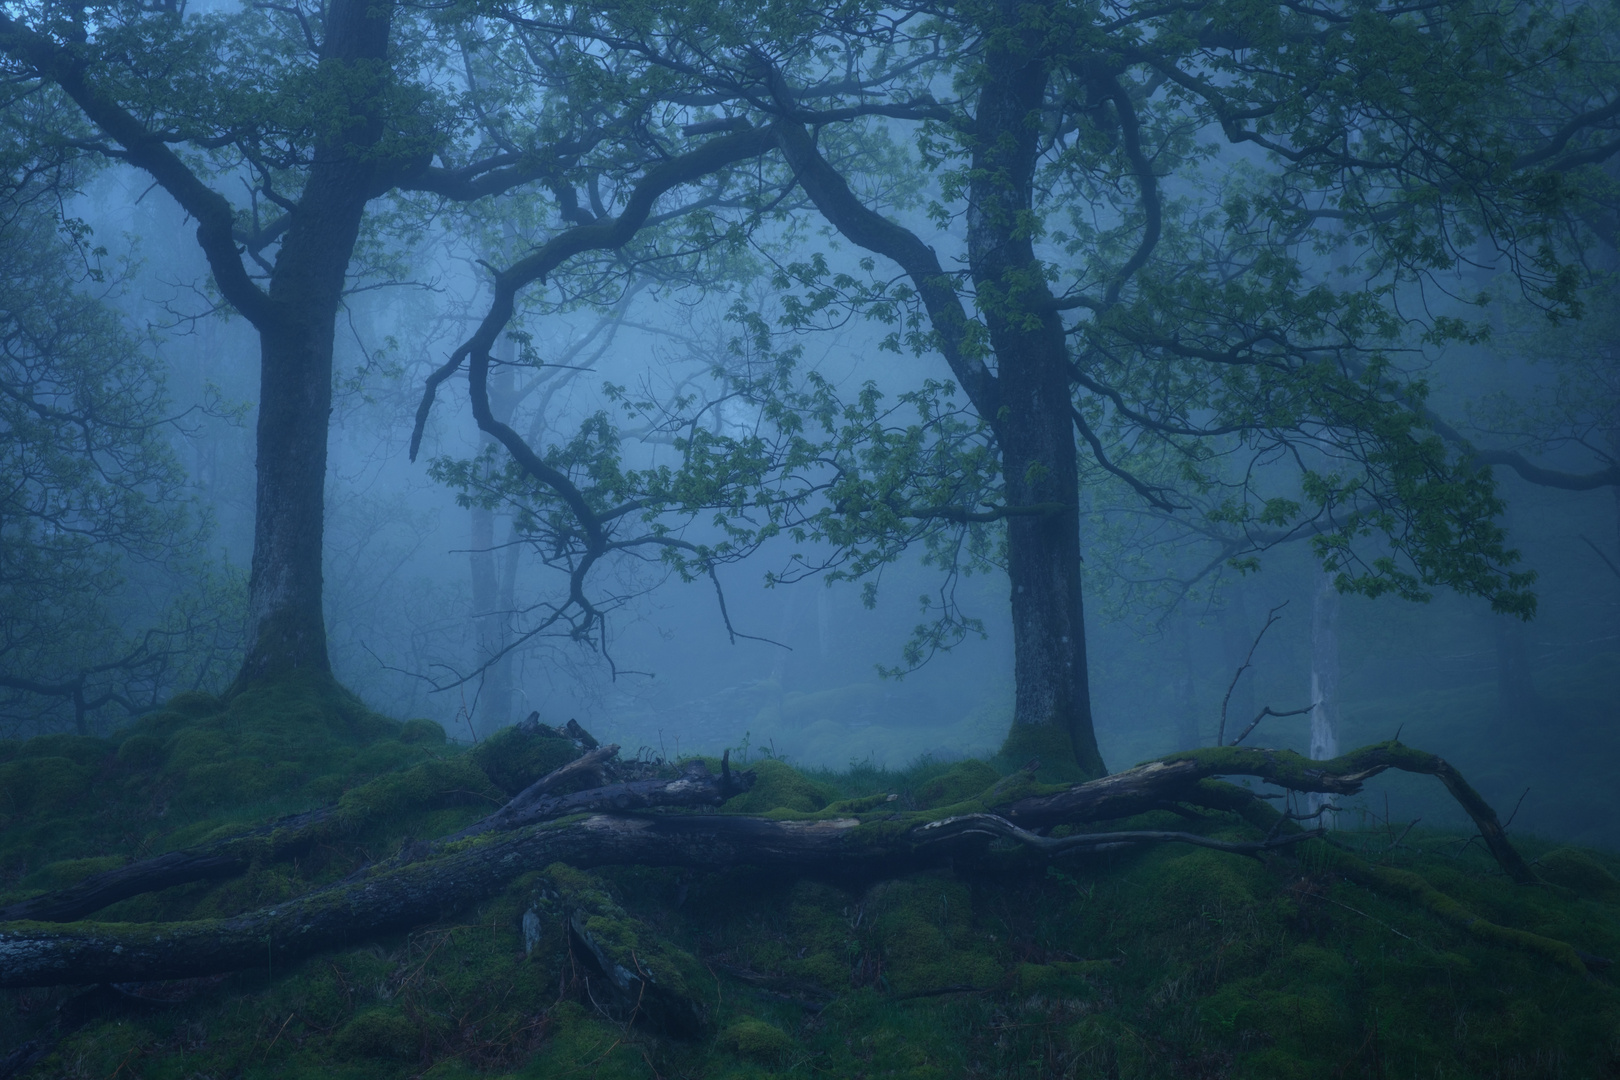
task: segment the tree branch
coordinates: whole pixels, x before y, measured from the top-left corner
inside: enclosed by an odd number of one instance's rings
[[[0,49],[39,72],[42,77],[57,84],[91,121],[122,146],[125,160],[149,173],[198,223],[196,236],[223,295],[251,323],[260,328],[269,318],[271,309],[268,295],[249,277],[234,240],[235,212],[225,197],[205,184],[156,133],[91,83],[87,75],[87,63],[72,50],[54,42],[0,11]]]

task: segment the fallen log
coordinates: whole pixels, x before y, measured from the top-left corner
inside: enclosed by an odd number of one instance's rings
[[[199,881],[220,880],[244,874],[254,863],[268,864],[296,856],[346,826],[354,826],[354,815],[338,804],[284,817],[233,837],[140,860],[89,877],[69,887],[25,899],[0,908],[0,922],[20,921],[71,922],[131,897]],[[459,835],[531,823],[549,816],[536,806],[551,791],[602,766],[618,752],[618,746],[597,747],[535,781],[495,812]],[[675,805],[697,805],[695,793],[681,792]],[[452,801],[463,801],[467,793],[451,789],[444,794]],[[573,727],[595,748],[595,741],[574,722]],[[647,797],[639,805],[657,805],[655,798]],[[549,817],[579,811],[562,809]]]
[[[1390,741],[1365,747],[1327,761],[1310,760],[1293,751],[1229,746],[1179,752],[1061,792],[1015,800],[1001,809],[1006,818],[1028,829],[1065,822],[1101,820],[1124,817],[1158,808],[1191,791],[1200,781],[1218,776],[1235,775],[1254,777],[1294,791],[1349,795],[1359,793],[1367,780],[1389,769],[1436,776],[1473,820],[1497,862],[1513,880],[1525,885],[1539,880],[1509,841],[1493,809],[1445,759]]]
[[[729,768],[729,749],[722,758],[722,775],[714,776],[700,759],[686,763],[677,777],[612,783],[567,794],[549,796],[541,785],[552,779],[544,778],[491,815],[442,840],[446,843],[492,831],[507,830],[577,813],[690,807],[716,807],[735,795],[751,790],[755,779],[753,772],[734,772]],[[592,767],[617,753],[618,746],[603,747],[556,772]]]
[[[303,956],[407,929],[494,894],[519,875],[558,862],[581,868],[613,864],[689,867],[711,871],[745,864],[804,873],[827,872],[888,877],[983,851],[987,838],[983,821],[966,828],[895,814],[796,821],[727,815],[663,814],[591,814],[476,837],[448,845],[441,854],[228,919],[146,924],[0,924],[0,987],[148,981],[263,967],[269,970]],[[1144,834],[1087,834],[1091,846],[1148,839]],[[1247,853],[1256,845],[1198,838],[1202,846]],[[1273,847],[1309,838],[1302,834],[1263,845]],[[1151,839],[1184,839],[1176,833]]]
[[[255,860],[276,861],[303,852],[336,824],[337,807],[327,807],[282,818],[243,834],[203,846],[170,852],[93,875],[70,887],[18,901],[0,909],[0,922],[20,921],[71,922],[127,898],[183,884],[232,877],[245,872]]]
[[[883,811],[798,820],[692,813],[624,813],[627,807],[714,805],[753,779],[724,767],[719,778],[694,764],[679,778],[613,784],[561,796],[531,798],[505,831],[491,828],[411,848],[407,856],[376,866],[333,886],[238,917],[178,923],[126,924],[15,922],[0,925],[0,987],[144,981],[202,975],[279,963],[409,928],[496,893],[519,874],[559,862],[583,868],[617,863],[716,869],[745,864],[806,873],[885,877],[981,852],[994,840],[1013,843],[1041,858],[1129,843],[1185,842],[1248,855],[1308,839],[1317,832],[1270,835],[1257,842],[1226,842],[1186,832],[1088,832],[1053,838],[1036,831],[1057,824],[1084,825],[1186,800],[1193,804],[1256,802],[1238,788],[1211,785],[1208,777],[1249,774],[1300,791],[1354,792],[1369,777],[1390,767],[1438,775],[1482,826],[1494,826],[1493,854],[1515,880],[1535,880],[1496,822],[1494,813],[1444,760],[1388,742],[1328,762],[1313,762],[1287,752],[1228,747],[1176,755],[1053,794],[1020,799],[986,812],[944,816]],[[995,801],[1006,788],[998,784],[985,797]],[[573,815],[534,822],[542,814]]]

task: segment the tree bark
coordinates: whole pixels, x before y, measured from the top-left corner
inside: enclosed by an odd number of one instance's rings
[[[366,203],[373,197],[379,166],[371,152],[381,137],[392,6],[367,0],[334,0],[327,13],[323,61],[344,74],[341,107],[351,119],[316,141],[309,175],[294,207],[271,275],[267,310],[254,321],[261,337],[261,382],[256,437],[256,520],[248,603],[247,650],[236,686],[298,673],[330,674],[322,600],[323,526],[328,427],[331,413],[335,322]]]
[[[1009,840],[1038,857],[1130,843],[1184,842],[1236,852],[1256,852],[1315,835],[1272,832],[1262,841],[1228,842],[1194,834],[1076,831],[1057,839],[1033,831],[1055,824],[1085,825],[1183,801],[1208,806],[1213,794],[1254,804],[1254,798],[1238,789],[1215,793],[1203,781],[1216,775],[1250,775],[1299,791],[1354,793],[1369,778],[1390,768],[1438,776],[1473,818],[1498,862],[1517,882],[1537,880],[1504,834],[1494,812],[1446,761],[1389,741],[1322,763],[1285,751],[1224,747],[1180,753],[1061,792],[995,805],[998,786],[983,797],[987,810],[949,816],[889,812],[881,801],[870,811],[799,821],[696,813],[635,814],[616,810],[669,800],[677,805],[709,805],[747,786],[743,776],[688,773],[677,780],[614,785],[552,800],[534,800],[508,823],[532,822],[535,814],[558,811],[574,816],[445,840],[307,895],[239,916],[182,923],[126,924],[13,922],[0,925],[0,987],[171,979],[280,964],[323,950],[405,929],[492,894],[523,873],[559,861],[581,868],[608,864],[675,865],[714,870],[744,864],[812,874],[884,878],[951,859],[978,858],[992,839]]]
[[[1078,456],[1075,441],[1066,336],[1034,249],[1030,223],[1040,118],[1050,72],[1041,58],[1014,35],[1014,42],[990,47],[976,116],[967,233],[970,268],[995,354],[1001,410],[988,418],[997,438],[1009,506],[1050,508],[1045,514],[1010,517],[1007,532],[1016,690],[1014,718],[1004,751],[1017,757],[1031,751],[1058,764],[1067,758],[1083,777],[1101,776],[1105,770],[1095,739],[1089,690],[1081,578]]]
[[[1338,629],[1339,623],[1340,597],[1330,574],[1319,570],[1313,602],[1312,629],[1310,757],[1319,761],[1338,757],[1340,704],[1339,699],[1340,661]],[[1321,793],[1313,793],[1310,799],[1311,811],[1321,811],[1328,801]],[[1332,812],[1323,812],[1320,820],[1324,826],[1333,827]]]
[[[1493,612],[1489,614],[1495,651],[1499,714],[1503,724],[1523,728],[1535,712],[1538,700],[1530,658],[1524,620],[1516,617]],[[1503,525],[1512,530],[1512,508],[1503,513]]]

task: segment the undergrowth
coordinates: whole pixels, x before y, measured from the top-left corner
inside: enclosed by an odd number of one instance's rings
[[[1576,975],[1538,955],[1493,945],[1401,898],[1369,890],[1335,873],[1335,853],[1315,842],[1262,860],[1179,846],[1125,849],[1039,865],[1002,862],[949,867],[886,881],[796,879],[744,869],[705,875],[674,869],[534,870],[485,903],[414,932],[281,966],[168,986],[10,991],[0,997],[0,1055],[79,1009],[95,1014],[25,1076],[91,1078],[692,1077],[1257,1077],[1620,1077],[1620,997],[1611,974]],[[244,911],[331,880],[416,838],[445,833],[481,816],[524,777],[548,768],[562,747],[494,743],[468,751],[427,721],[392,722],[328,683],[247,692],[228,703],[188,696],[102,740],[60,736],[0,745],[0,903],[67,884],[124,860],[201,842],[277,815],[333,803],[344,807],[344,828],[306,855],[222,882],[190,885],[123,902],[97,919],[165,920]],[[1593,956],[1620,958],[1620,863],[1605,853],[1520,841],[1549,884],[1514,887],[1465,836],[1382,821],[1334,840],[1370,862],[1412,872],[1484,919],[1565,941]],[[768,758],[751,762],[760,782],[727,809],[811,813],[895,796],[902,807],[938,807],[973,798],[999,778],[985,762],[920,762],[906,770],[799,771]],[[689,1039],[654,1035],[595,996],[552,896],[592,895],[590,929],[602,942],[664,958],[704,1019]],[[1120,824],[1248,839],[1255,831],[1236,817],[1153,813]]]

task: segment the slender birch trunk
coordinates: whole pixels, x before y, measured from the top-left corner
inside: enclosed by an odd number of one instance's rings
[[[1311,715],[1310,758],[1317,760],[1330,760],[1339,756],[1340,670],[1339,637],[1340,597],[1330,574],[1319,570],[1313,606],[1312,627],[1311,698],[1313,704]],[[1318,810],[1328,800],[1328,796],[1314,793],[1311,797],[1312,810]],[[1334,827],[1336,814],[1323,813],[1321,821],[1324,827]]]

